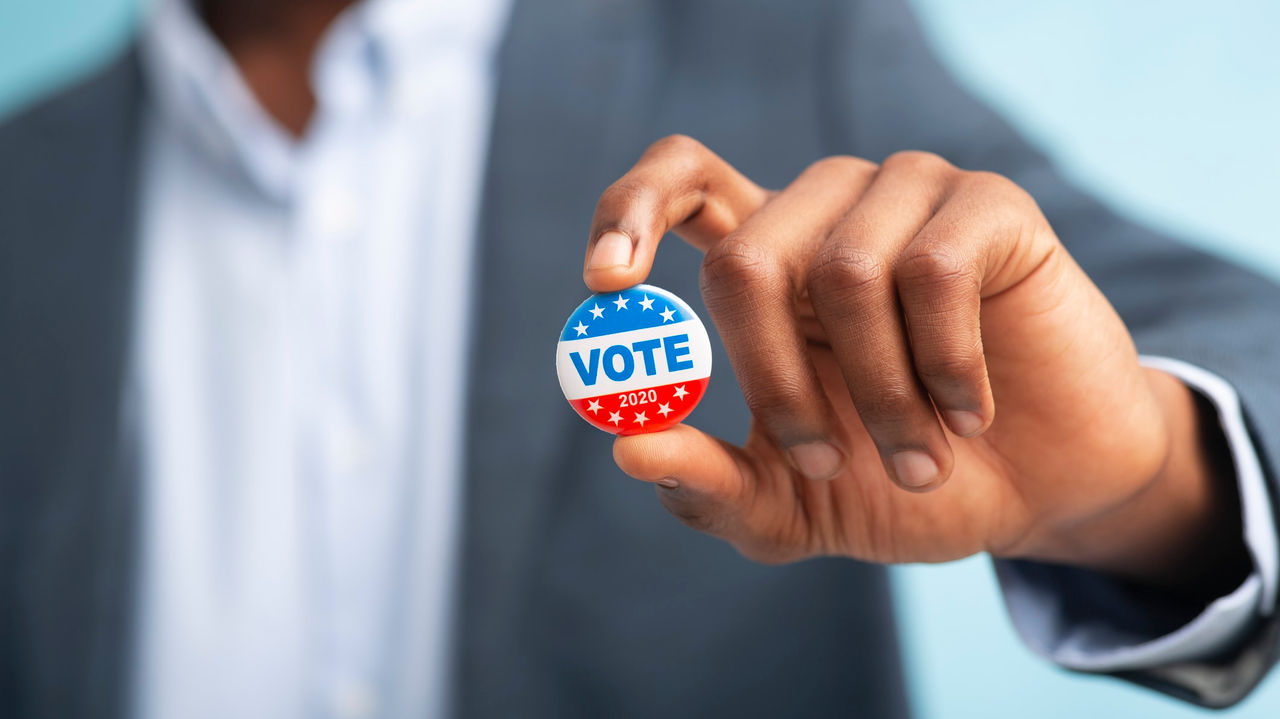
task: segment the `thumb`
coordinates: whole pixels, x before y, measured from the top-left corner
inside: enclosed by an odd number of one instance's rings
[[[627,474],[636,479],[657,484],[659,499],[672,514],[691,527],[732,541],[742,529],[740,519],[745,511],[744,503],[752,496],[749,466],[741,449],[683,423],[663,432],[617,437],[613,450],[615,462]]]

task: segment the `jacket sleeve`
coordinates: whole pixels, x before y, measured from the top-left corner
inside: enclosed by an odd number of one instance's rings
[[[1127,220],[1063,179],[1048,160],[995,113],[961,88],[932,54],[906,2],[873,0],[836,1],[823,19],[826,38],[817,71],[824,76],[821,114],[828,152],[854,154],[877,161],[894,152],[906,149],[933,151],[964,169],[989,170],[1010,177],[1033,195],[1070,253],[1103,291],[1129,327],[1140,353],[1189,363],[1227,381],[1239,397],[1245,427],[1260,463],[1273,514],[1280,485],[1280,287],[1258,275]],[[1280,659],[1280,623],[1271,606],[1260,606],[1254,625],[1226,651],[1112,674],[1204,706],[1227,706],[1243,698]],[[1182,611],[1188,623],[1201,608],[1160,608],[1167,613]]]

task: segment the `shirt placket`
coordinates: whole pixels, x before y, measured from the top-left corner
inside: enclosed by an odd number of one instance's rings
[[[369,630],[385,583],[385,563],[369,559],[385,556],[385,513],[393,468],[370,411],[361,349],[365,341],[363,315],[369,291],[365,270],[369,260],[366,232],[377,173],[367,146],[373,80],[364,58],[366,38],[350,25],[329,38],[319,54],[316,67],[317,110],[302,146],[302,169],[295,199],[294,238],[298,256],[300,306],[311,342],[300,350],[299,363],[308,366],[311,392],[299,419],[305,439],[300,448],[303,459],[312,463],[318,522],[316,533],[314,637],[318,643],[311,672],[312,704],[318,716],[358,719],[377,715],[380,702],[378,632]]]

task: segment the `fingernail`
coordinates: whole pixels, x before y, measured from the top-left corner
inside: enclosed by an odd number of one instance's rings
[[[824,442],[813,442],[793,446],[788,450],[793,464],[806,477],[813,480],[825,480],[833,476],[839,469],[843,460],[841,452],[833,446]]]
[[[616,267],[627,267],[632,263],[633,248],[631,240],[627,235],[617,231],[610,231],[603,234],[598,240],[590,258],[588,268],[594,270]]]
[[[939,472],[937,464],[929,455],[923,452],[914,450],[907,450],[893,454],[892,463],[896,477],[900,484],[912,488],[924,488],[937,480]]]
[[[975,412],[959,410],[945,410],[944,415],[948,424],[954,432],[963,437],[969,437],[979,432],[983,426],[983,418]]]
[[[657,480],[656,484],[662,487],[670,489],[674,489],[679,487],[679,484],[677,480],[673,478],[665,478]]]

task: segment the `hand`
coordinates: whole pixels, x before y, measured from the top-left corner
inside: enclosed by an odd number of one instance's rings
[[[663,433],[616,439],[617,465],[635,478],[656,483],[663,505],[691,526],[726,539],[751,558],[771,563],[833,553],[879,562],[944,561],[980,552],[1078,564],[1148,579],[1183,572],[1197,542],[1223,531],[1223,501],[1201,451],[1192,395],[1175,379],[1141,367],[1127,329],[1104,297],[1068,254],[1030,196],[1001,175],[959,170],[937,156],[918,152],[897,153],[879,165],[852,157],[831,157],[814,163],[780,193],[762,189],[693,139],[677,136],[661,140],[599,198],[583,278],[595,292],[615,291],[645,280],[661,238],[670,230],[706,254],[701,269],[701,292],[731,360],[754,421],[744,446],[733,446],[683,424]]]

